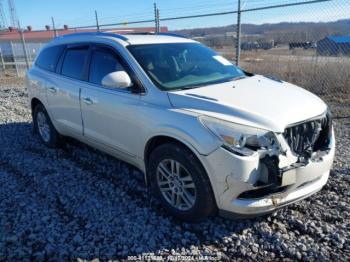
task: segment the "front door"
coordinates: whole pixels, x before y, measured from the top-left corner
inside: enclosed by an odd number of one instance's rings
[[[93,46],[91,54],[91,58],[89,74],[89,82],[84,85],[81,92],[81,106],[84,129],[84,136],[88,139],[127,155],[134,158],[139,139],[138,131],[141,126],[135,120],[135,116],[139,109],[140,95],[132,93],[129,89],[109,88],[102,87],[102,81],[103,77],[112,72],[119,71],[128,71],[123,64],[120,57],[115,52],[109,48],[100,46]]]

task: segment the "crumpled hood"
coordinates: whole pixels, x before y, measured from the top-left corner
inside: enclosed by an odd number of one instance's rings
[[[272,80],[263,76],[255,76],[235,81],[192,89],[173,92],[169,92],[169,98],[173,107],[181,109],[187,110],[233,122],[270,130],[276,132],[283,132],[286,126],[318,116],[324,113],[327,108],[326,104],[319,98],[311,93],[297,86],[284,82]]]

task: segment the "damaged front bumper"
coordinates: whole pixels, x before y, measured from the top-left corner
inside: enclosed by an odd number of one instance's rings
[[[275,162],[273,157],[263,156],[257,153],[251,156],[240,156],[228,151],[224,148],[220,148],[205,158],[203,162],[210,176],[220,213],[225,216],[244,217],[256,216],[269,213],[279,208],[305,198],[319,191],[327,182],[334,158],[335,146],[334,132],[332,131],[331,137],[328,149],[323,152],[319,152],[305,163],[298,162],[298,158],[288,149],[282,154],[276,155]]]

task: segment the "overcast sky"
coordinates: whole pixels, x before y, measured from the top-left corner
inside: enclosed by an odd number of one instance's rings
[[[153,19],[153,3],[156,2],[160,10],[160,16],[164,18],[168,17],[236,10],[238,0],[159,0],[155,1],[151,0],[39,0],[15,0],[18,16],[23,27],[31,24],[34,29],[44,29],[45,24],[51,24],[51,15],[55,18],[57,27],[61,28],[65,23],[72,27],[76,26],[95,25],[94,9],[98,11],[100,23],[115,23],[149,19]],[[306,21],[332,21],[346,18],[350,18],[350,0],[333,0],[328,2],[285,8],[280,8],[262,11],[242,13],[242,23],[255,23],[257,24],[268,23]],[[161,25],[170,27],[168,29],[181,29],[212,26],[220,26],[236,23],[236,15],[231,14],[229,15],[162,22]],[[248,9],[256,7],[286,3],[304,2],[310,0],[242,0],[242,9]],[[132,26],[153,26],[153,23],[144,23]],[[6,5],[7,1],[4,1],[7,19],[9,24],[9,14]]]

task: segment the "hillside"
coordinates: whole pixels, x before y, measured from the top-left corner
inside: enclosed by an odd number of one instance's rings
[[[294,23],[284,22],[273,24],[263,24],[259,25],[253,24],[242,24],[242,32],[245,37],[255,36],[259,35],[260,38],[271,38],[278,42],[299,41],[316,41],[323,38],[327,35],[350,35],[350,19],[344,19],[331,22],[300,22]],[[192,37],[197,37],[213,35],[222,35],[228,32],[236,31],[236,25],[227,25],[229,26],[201,28],[178,30],[174,31],[174,32]]]

